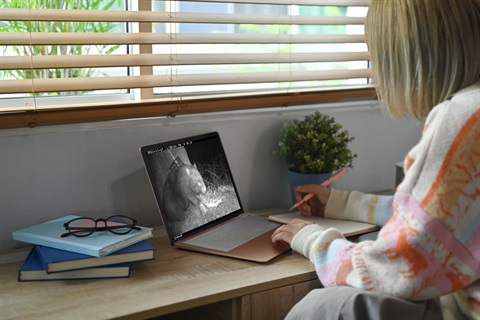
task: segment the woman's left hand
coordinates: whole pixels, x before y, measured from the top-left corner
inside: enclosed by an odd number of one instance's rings
[[[293,219],[293,220],[289,222],[289,223],[278,228],[275,231],[272,235],[272,241],[273,243],[280,242],[282,241],[291,245],[291,243],[295,235],[303,228],[308,225],[313,223],[304,220],[298,219]]]

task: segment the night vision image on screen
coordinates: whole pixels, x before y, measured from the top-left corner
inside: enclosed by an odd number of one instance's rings
[[[169,232],[169,236],[174,239],[178,239],[185,233],[224,216],[241,209],[231,173],[218,135],[208,136],[198,140],[184,140],[168,145],[161,144],[151,146],[144,154],[149,164],[147,169],[157,198],[164,222]]]

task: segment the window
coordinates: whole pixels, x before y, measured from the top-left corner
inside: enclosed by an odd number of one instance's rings
[[[169,1],[75,0],[53,1],[31,0],[10,0],[2,2],[0,76],[0,110],[1,128],[155,116],[173,116],[180,114],[283,106],[375,96],[370,81],[368,54],[364,39],[364,20],[369,0],[213,0]]]

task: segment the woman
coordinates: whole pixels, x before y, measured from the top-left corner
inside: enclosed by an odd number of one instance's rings
[[[282,241],[289,243],[294,250],[304,255],[314,263],[320,280],[326,288],[312,291],[291,310],[287,318],[350,319],[436,319],[480,319],[480,0],[371,0],[366,22],[367,40],[379,96],[392,116],[397,117],[409,116],[425,122],[422,138],[405,158],[405,177],[392,198],[329,189],[318,185],[297,186],[296,195],[298,200],[308,192],[316,195],[299,209],[303,215],[314,215],[371,222],[383,227],[375,241],[349,242],[335,229],[327,229],[298,220],[277,229],[272,238],[273,242]]]

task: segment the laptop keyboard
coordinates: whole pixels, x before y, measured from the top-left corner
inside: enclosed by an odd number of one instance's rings
[[[239,217],[209,231],[185,241],[187,244],[210,249],[227,252],[263,234],[280,226],[280,224],[266,219],[266,218],[254,215],[241,215]]]

